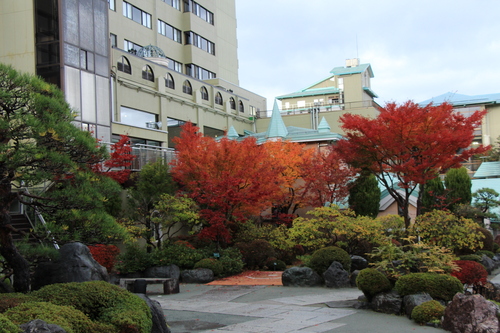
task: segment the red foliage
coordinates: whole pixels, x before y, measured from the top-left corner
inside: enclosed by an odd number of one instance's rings
[[[178,240],[174,242],[174,244],[181,245],[182,245],[188,248],[195,249],[195,248],[192,244],[187,241],[183,240]]]
[[[122,134],[120,140],[111,146],[111,153],[109,159],[101,163],[93,164],[91,167],[94,172],[100,174],[105,175],[115,180],[121,184],[128,180],[132,169],[128,169],[131,165],[136,156],[131,154],[132,153],[132,149],[129,143],[129,137]]]
[[[474,261],[462,260],[455,261],[455,262],[461,270],[451,272],[451,275],[457,278],[464,284],[471,286],[475,286],[482,285],[486,283],[488,274],[485,268],[481,264]]]
[[[116,262],[116,258],[120,252],[118,248],[114,245],[95,244],[97,245],[89,245],[88,247],[94,259],[101,265],[106,268],[108,272],[111,272]]]
[[[262,210],[271,205],[272,198],[279,189],[280,184],[276,180],[276,168],[272,167],[272,162],[266,149],[256,144],[255,139],[246,139],[240,142],[224,138],[219,141],[203,136],[193,124],[187,123],[183,127],[180,137],[175,139],[177,154],[177,158],[172,164],[171,172],[174,179],[182,185],[181,189],[197,202],[201,209],[200,214],[208,224],[200,233],[200,237],[229,243],[231,236],[229,226],[233,221],[244,220],[250,216],[259,214]]]
[[[486,111],[477,111],[467,116],[453,110],[453,105],[446,103],[434,106],[431,104],[424,106],[409,101],[403,104],[389,103],[379,110],[379,115],[375,118],[370,118],[359,115],[347,113],[341,116],[342,127],[348,140],[341,140],[338,144],[337,149],[346,162],[357,167],[366,168],[375,174],[403,210],[406,228],[410,222],[408,211],[409,199],[411,194],[419,184],[423,184],[428,180],[435,177],[439,170],[458,167],[461,162],[476,154],[484,153],[489,147],[470,148],[474,135],[474,129],[479,126]],[[399,193],[397,187],[401,188],[405,194]]]

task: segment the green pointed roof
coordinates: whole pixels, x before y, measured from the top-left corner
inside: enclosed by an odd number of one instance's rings
[[[227,138],[230,139],[238,139],[239,137],[239,136],[237,132],[233,126],[231,126],[228,131],[226,135]]]
[[[330,132],[331,128],[328,123],[324,117],[322,117],[322,119],[319,124],[318,127],[318,133],[325,133]]]
[[[288,132],[287,128],[284,123],[280,112],[278,106],[277,101],[276,99],[274,105],[273,109],[272,114],[268,128],[266,132],[266,138],[286,138],[288,134]]]

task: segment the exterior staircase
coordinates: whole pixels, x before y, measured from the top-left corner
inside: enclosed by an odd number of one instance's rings
[[[30,241],[34,241],[36,240],[30,233],[31,229],[33,229],[29,219],[28,218],[25,214],[17,213],[11,213],[11,225],[16,229],[23,231],[27,234],[30,234],[29,239]],[[12,237],[14,241],[17,241],[22,239],[26,237],[20,233],[12,233]]]

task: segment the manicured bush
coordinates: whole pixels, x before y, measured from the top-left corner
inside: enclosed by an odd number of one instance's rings
[[[462,260],[470,261],[474,261],[478,263],[481,263],[481,256],[475,254],[471,254],[469,255],[465,255],[459,256],[459,259]]]
[[[31,296],[26,294],[20,293],[2,293],[4,294],[0,294],[0,313],[3,313],[11,308],[13,308],[23,303],[32,301],[35,299]]]
[[[224,249],[220,251],[220,256],[219,261],[222,265],[223,269],[221,276],[229,276],[238,274],[242,272],[244,267],[243,256],[238,248],[233,247],[231,248]]]
[[[203,251],[195,249],[190,245],[188,245],[189,243],[180,242],[178,243],[170,244],[158,250],[154,251],[152,256],[153,260],[153,266],[164,266],[173,264],[177,266],[182,269],[192,269],[196,263],[205,257]]]
[[[412,310],[411,317],[414,321],[420,324],[424,324],[430,322],[434,320],[439,320],[444,314],[445,307],[435,300],[431,300],[423,303],[417,306]]]
[[[17,333],[21,332],[21,330],[18,325],[15,324],[4,315],[0,313],[0,332],[3,333]]]
[[[490,251],[491,253],[494,249],[494,239],[492,233],[488,230],[482,227],[481,227],[476,230],[476,232],[481,234],[485,236],[484,237],[481,241],[482,241],[482,245],[481,250]]]
[[[213,258],[206,258],[199,261],[194,265],[194,269],[201,268],[211,269],[215,276],[221,276],[223,272],[223,267],[222,263],[218,260]]]
[[[117,257],[115,268],[118,273],[123,274],[143,271],[152,265],[152,257],[145,249],[141,247],[137,244],[126,246],[126,250]]]
[[[285,262],[282,261],[275,258],[269,258],[266,263],[267,270],[270,271],[284,271],[286,268],[287,267]]]
[[[360,271],[356,279],[356,284],[359,290],[361,290],[368,300],[370,300],[376,295],[382,292],[390,291],[392,288],[391,282],[389,280],[385,275],[376,269],[372,268],[366,268]]]
[[[266,241],[261,239],[257,239],[247,243],[240,242],[235,244],[235,247],[241,251],[243,258],[243,260],[247,268],[252,269],[259,269],[264,268],[267,260],[272,257],[277,256],[272,246]]]
[[[114,329],[107,332],[124,332],[150,333],[152,324],[151,317],[151,312],[145,301],[124,289],[103,281],[78,282],[47,285],[31,294],[42,301],[49,301],[54,304],[59,305],[72,306],[86,315],[92,320],[101,323],[113,325]]]
[[[118,248],[114,245],[96,244],[94,245],[89,245],[88,247],[93,258],[101,265],[107,269],[108,273],[112,271],[116,262],[117,257],[120,252]]]
[[[485,255],[490,258],[492,259],[494,257],[494,253],[490,251],[484,250],[479,250],[481,251],[477,251],[475,254],[481,258],[484,254]]]
[[[493,252],[496,253],[497,253],[500,248],[500,245],[496,244],[498,243],[493,243]]]
[[[403,296],[425,292],[435,299],[440,299],[446,301],[450,301],[456,293],[462,293],[464,287],[458,278],[446,274],[424,273],[412,273],[401,277],[396,281],[395,288],[401,296]]]
[[[476,286],[481,285],[487,282],[488,273],[487,272],[483,265],[474,261],[459,260],[455,262],[460,269],[451,273],[451,275],[457,277],[461,282],[461,283],[465,284],[469,286]]]
[[[113,327],[92,322],[85,314],[71,306],[65,306],[57,305],[47,302],[27,302],[8,310],[3,314],[13,323],[19,325],[26,323],[35,319],[40,319],[50,324],[55,324],[61,326],[67,333],[112,332]]]
[[[332,246],[315,251],[309,261],[308,266],[315,271],[321,276],[329,267],[334,261],[341,263],[344,269],[349,272],[351,265],[351,259],[349,254],[344,250],[338,247]]]

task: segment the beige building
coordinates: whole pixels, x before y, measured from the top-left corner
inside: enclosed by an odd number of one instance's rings
[[[378,112],[378,105],[373,99],[378,96],[371,89],[371,79],[374,75],[370,64],[360,64],[358,59],[347,59],[345,67],[336,67],[330,72],[328,77],[299,91],[276,97],[282,104],[281,114],[286,125],[290,126],[307,127],[313,129],[317,129],[320,121],[323,117],[330,124],[332,132],[343,133],[340,128],[339,117],[346,113],[354,113],[374,118]],[[257,129],[262,130],[268,127],[270,114],[264,112],[258,113]]]
[[[0,4],[0,62],[11,64],[21,71],[36,74],[61,87],[69,103],[78,113],[75,125],[92,133],[104,142],[115,142],[120,134],[127,134],[137,147],[158,152],[172,146],[172,137],[178,135],[180,124],[190,121],[197,125],[205,135],[219,136],[232,126],[241,134],[246,130],[254,130],[255,115],[266,107],[266,98],[239,87],[235,5],[234,0],[36,0],[3,0]]]

